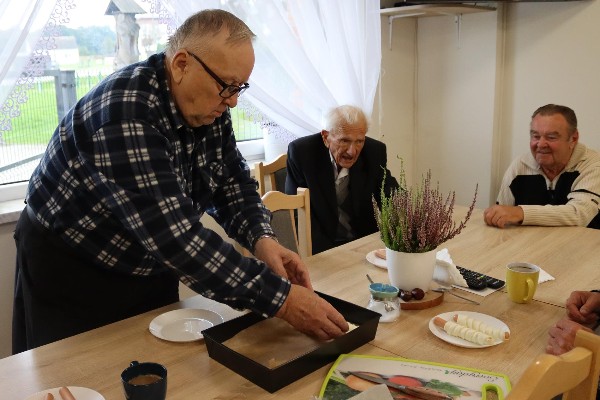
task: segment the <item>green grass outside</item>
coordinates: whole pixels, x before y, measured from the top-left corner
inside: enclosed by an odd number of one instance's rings
[[[55,87],[54,81],[50,80],[34,84],[33,88],[27,92],[28,100],[20,106],[20,115],[12,119],[12,130],[2,133],[5,144],[47,144],[58,123]],[[262,138],[262,131],[260,127],[249,119],[241,109],[235,108],[231,110],[232,121],[237,140],[241,141]],[[104,77],[95,75],[77,77],[77,98],[79,99]]]

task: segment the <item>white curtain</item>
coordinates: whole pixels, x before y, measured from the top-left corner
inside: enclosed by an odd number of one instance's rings
[[[20,104],[26,101],[26,91],[32,83],[33,77],[42,75],[48,50],[54,46],[53,39],[56,35],[56,28],[68,18],[68,11],[74,7],[74,0],[1,0],[0,5],[0,40],[2,44],[0,48],[0,110],[0,140],[2,131],[10,130],[10,119],[18,114]]]
[[[196,0],[154,0],[164,5],[173,16],[175,25],[179,25],[187,16],[204,8],[221,8],[233,13],[245,21],[257,36],[255,45],[256,64],[249,82],[251,86],[242,98],[248,101],[270,120],[296,137],[318,132],[322,129],[323,116],[330,108],[344,104],[352,104],[362,107],[367,115],[371,115],[380,71],[381,55],[379,0],[242,0],[238,1]],[[247,109],[252,107],[242,102],[241,106]]]
[[[257,35],[256,49],[256,64],[250,80],[251,87],[242,98],[242,106],[249,110],[255,109],[269,120],[274,122],[281,132],[289,132],[294,138],[321,131],[324,114],[332,107],[343,104],[352,104],[362,107],[369,116],[372,111],[374,98],[379,77],[381,57],[379,0],[141,0],[150,4],[152,12],[160,15],[162,21],[172,29],[193,13],[204,8],[220,8],[228,10],[243,19]],[[3,29],[0,51],[0,102],[0,131],[10,129],[10,118],[18,113],[19,104],[26,100],[25,90],[32,77],[41,74],[43,56],[53,47],[51,30],[67,20],[69,10],[74,7],[75,0],[1,0],[0,5],[0,22]]]

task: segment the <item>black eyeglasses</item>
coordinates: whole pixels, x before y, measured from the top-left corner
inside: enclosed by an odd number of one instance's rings
[[[191,52],[187,51],[196,61],[198,61],[208,74],[223,88],[219,94],[223,98],[229,98],[237,94],[238,98],[250,86],[248,83],[244,83],[238,86],[228,84],[221,79],[197,56]]]

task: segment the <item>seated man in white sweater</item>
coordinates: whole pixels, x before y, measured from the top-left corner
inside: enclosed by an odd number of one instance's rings
[[[511,163],[504,176],[496,204],[484,211],[484,219],[487,224],[501,228],[511,225],[572,226],[581,226],[600,229],[599,205],[600,201],[600,155],[578,142],[579,136],[576,116],[573,110],[565,106],[549,104],[539,108],[533,113],[530,128],[530,152],[519,157]]]

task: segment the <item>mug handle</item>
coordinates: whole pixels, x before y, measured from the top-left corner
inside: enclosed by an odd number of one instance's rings
[[[526,281],[528,290],[527,289],[527,294],[525,298],[524,299],[525,302],[528,302],[532,300],[534,293],[534,283],[532,279],[530,278],[529,277]]]

